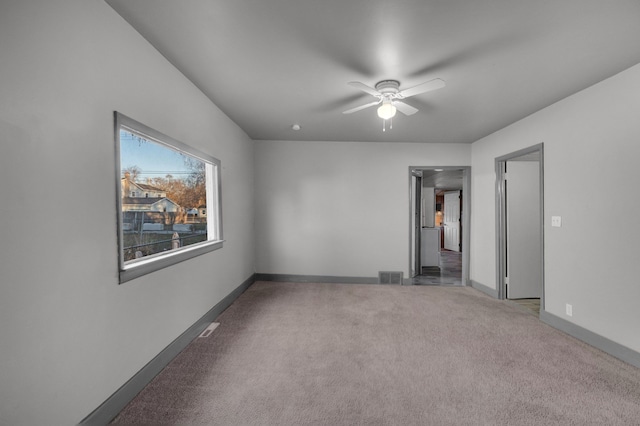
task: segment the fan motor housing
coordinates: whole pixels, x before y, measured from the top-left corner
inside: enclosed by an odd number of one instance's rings
[[[384,80],[379,82],[375,85],[375,89],[382,94],[394,94],[399,92],[399,87],[400,83],[396,80]]]

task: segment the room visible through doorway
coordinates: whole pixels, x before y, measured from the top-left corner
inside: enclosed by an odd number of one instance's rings
[[[469,167],[411,167],[410,172],[411,192],[411,266],[410,283],[414,285],[448,285],[459,286],[466,285],[468,278],[468,254],[465,249],[468,245],[468,218],[464,207],[470,198],[468,193],[470,172]]]

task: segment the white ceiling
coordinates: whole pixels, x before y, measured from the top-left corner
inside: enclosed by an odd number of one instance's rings
[[[111,6],[255,140],[317,140],[469,143],[640,62],[640,0],[629,0],[194,0],[106,0]],[[410,98],[406,102],[421,110],[410,118],[397,114],[391,131],[382,132],[382,123],[373,107],[347,116],[340,112],[376,99],[347,85],[351,81],[360,81],[371,86],[382,79],[398,79],[404,89],[435,78],[445,79],[447,87]],[[301,124],[301,131],[291,130],[292,124]]]

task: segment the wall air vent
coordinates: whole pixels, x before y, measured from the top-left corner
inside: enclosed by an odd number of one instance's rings
[[[397,284],[401,285],[403,281],[403,272],[399,271],[379,271],[378,276],[378,280],[379,284]]]

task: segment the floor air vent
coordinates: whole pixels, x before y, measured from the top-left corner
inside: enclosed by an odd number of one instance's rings
[[[219,323],[213,322],[198,336],[200,338],[207,337],[212,334],[215,329],[219,326]]]
[[[394,271],[379,271],[378,278],[378,282],[381,284],[402,284],[403,278],[403,272],[399,271],[400,272]]]

